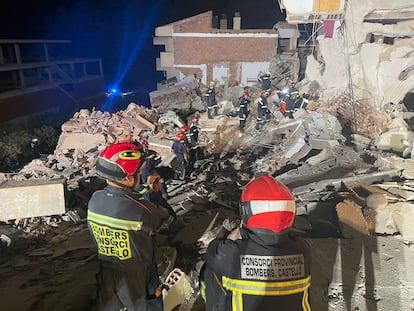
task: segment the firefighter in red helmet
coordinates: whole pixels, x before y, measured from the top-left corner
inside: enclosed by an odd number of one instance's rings
[[[288,311],[311,310],[308,297],[308,291],[310,284],[310,255],[305,242],[293,234],[292,226],[295,218],[295,201],[293,195],[287,187],[268,175],[261,175],[248,183],[242,192],[240,205],[241,225],[239,234],[235,236],[234,232],[226,239],[216,239],[209,243],[206,253],[206,262],[201,270],[202,290],[206,303],[206,310],[244,311],[257,310],[269,310]]]
[[[90,233],[97,247],[100,266],[97,278],[98,287],[97,296],[98,310],[163,310],[162,297],[155,298],[155,292],[159,284],[156,260],[154,234],[169,218],[167,211],[154,205],[137,194],[132,190],[140,183],[139,169],[143,161],[139,148],[134,144],[126,142],[112,144],[104,150],[97,159],[96,170],[98,176],[106,180],[107,186],[102,190],[95,192],[91,197],[88,204],[87,221]]]

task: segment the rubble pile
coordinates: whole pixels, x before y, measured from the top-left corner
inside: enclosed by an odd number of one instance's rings
[[[323,102],[317,110],[300,110],[294,113],[294,118],[271,118],[263,131],[254,130],[255,120],[251,115],[244,134],[238,132],[238,116],[221,115],[209,120],[201,110],[193,115],[199,119],[200,133],[200,146],[204,152],[204,158],[197,161],[185,182],[167,179],[169,202],[179,217],[169,233],[160,234],[156,239],[161,253],[159,263],[161,277],[165,279],[175,266],[185,273],[193,266],[199,267],[203,262],[203,252],[212,238],[225,236],[240,224],[238,209],[241,190],[256,172],[267,172],[286,184],[295,195],[297,210],[295,226],[308,238],[316,257],[315,280],[311,288],[315,305],[322,304],[322,293],[329,291],[330,299],[344,299],[339,283],[335,283],[326,273],[318,253],[333,247],[325,239],[356,241],[375,238],[379,235],[398,240],[404,247],[413,248],[414,236],[409,219],[413,219],[414,183],[414,160],[405,157],[413,154],[409,148],[413,136],[404,121],[396,117],[386,122],[382,135],[367,137],[357,133],[351,138],[358,143],[351,146],[337,115],[323,110]],[[134,140],[149,139],[150,148],[159,151],[164,160],[162,165],[171,169],[174,165],[174,157],[170,150],[172,139],[185,121],[173,111],[160,114],[157,109],[148,109],[131,103],[126,110],[111,114],[106,112],[82,110],[62,125],[62,132],[54,153],[45,159],[34,160],[16,174],[1,174],[0,196],[7,192],[10,183],[28,182],[33,191],[36,181],[54,181],[58,178],[65,180],[67,203],[62,212],[35,216],[31,214],[2,226],[2,245],[10,254],[17,240],[10,229],[25,228],[26,235],[43,246],[34,243],[30,249],[19,252],[29,253],[29,264],[33,265],[38,258],[42,258],[42,264],[54,262],[61,266],[64,257],[79,259],[82,269],[89,268],[84,278],[90,277],[90,284],[85,280],[85,288],[93,289],[94,253],[92,244],[82,245],[73,240],[69,249],[61,248],[55,249],[56,241],[64,242],[68,232],[79,230],[86,234],[86,204],[92,192],[103,186],[103,182],[95,177],[94,164],[98,155],[107,145],[130,137]],[[12,275],[20,268],[10,263],[0,267]],[[48,285],[46,278],[38,276],[38,285],[41,291]],[[29,298],[33,306],[43,300],[34,295]],[[92,293],[82,295],[85,303],[91,303]],[[343,247],[351,247],[346,251],[352,254],[353,243],[345,242]],[[390,132],[405,138],[400,140],[387,136]],[[48,202],[44,207],[58,208]],[[59,196],[55,190],[48,197]],[[56,281],[58,286],[64,286],[65,282]],[[57,290],[56,295],[63,295],[63,290]],[[187,310],[192,309],[187,300]],[[50,235],[54,242],[47,240]],[[355,293],[360,298],[365,296]],[[3,203],[2,210],[7,208]]]

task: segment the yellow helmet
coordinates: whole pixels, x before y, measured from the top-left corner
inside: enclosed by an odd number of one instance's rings
[[[215,82],[214,81],[210,81],[209,84],[210,87],[214,87],[215,86]]]

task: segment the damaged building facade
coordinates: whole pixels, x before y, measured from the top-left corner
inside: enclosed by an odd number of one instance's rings
[[[157,70],[165,72],[166,80],[175,77],[179,79],[195,74],[206,86],[210,80],[222,85],[233,85],[238,84],[247,85],[257,82],[258,71],[268,69],[270,59],[275,49],[277,38],[275,31],[271,29],[254,29],[246,30],[241,28],[242,21],[240,15],[236,13],[233,19],[233,28],[228,30],[226,17],[220,19],[220,28],[213,28],[213,12],[209,11],[183,20],[155,28],[154,45],[165,45],[165,50],[157,60]]]

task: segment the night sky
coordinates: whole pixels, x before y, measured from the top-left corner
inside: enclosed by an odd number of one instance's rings
[[[81,57],[102,58],[105,78],[108,87],[117,82],[122,90],[137,90],[147,97],[147,93],[156,89],[156,82],[163,80],[163,74],[155,70],[155,59],[164,48],[161,46],[153,46],[152,40],[154,28],[213,9],[213,15],[227,14],[227,18],[232,18],[235,12],[240,12],[242,19],[242,28],[270,28],[278,21],[282,19],[277,0],[214,0],[210,1],[190,0],[145,0],[133,1],[115,0],[111,1],[103,0],[55,0],[21,1],[2,1],[0,24],[0,39],[60,39],[71,40],[72,44],[65,50],[66,56],[75,57]]]

